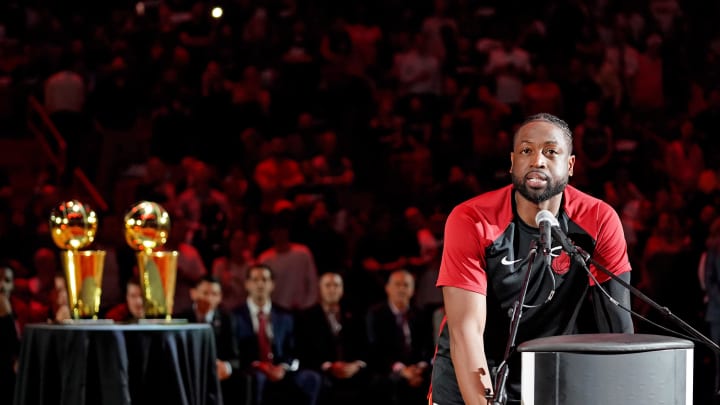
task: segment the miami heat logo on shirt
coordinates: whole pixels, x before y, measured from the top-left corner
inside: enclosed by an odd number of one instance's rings
[[[570,267],[570,256],[564,251],[562,249],[558,255],[553,255],[553,259],[551,263],[551,267],[554,272],[559,275],[563,275],[569,271]]]

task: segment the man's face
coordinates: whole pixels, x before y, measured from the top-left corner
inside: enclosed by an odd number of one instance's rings
[[[272,279],[271,274],[266,268],[259,267],[249,269],[249,274],[245,284],[249,297],[256,300],[269,300],[274,287],[274,283]]]
[[[342,279],[338,274],[330,273],[326,273],[321,277],[319,285],[320,294],[322,302],[326,304],[333,305],[339,303],[339,302],[343,295],[343,283]]]
[[[213,311],[218,307],[222,299],[221,288],[220,284],[218,283],[206,281],[202,281],[193,291],[193,299],[199,312],[206,313]]]
[[[10,295],[13,289],[14,283],[13,271],[9,268],[2,268],[0,271],[0,293],[6,296]]]
[[[414,280],[411,274],[403,272],[395,272],[390,277],[385,287],[388,298],[394,305],[401,306],[399,305],[407,306],[414,293]]]
[[[140,319],[144,318],[144,307],[143,298],[140,285],[135,284],[127,284],[126,301],[129,311],[136,319]]]
[[[575,156],[571,155],[569,141],[560,128],[550,123],[542,121],[536,121],[527,124],[520,128],[515,138],[513,151],[511,155],[511,169],[512,181],[515,188],[524,198],[534,203],[539,203],[547,200],[563,192],[573,171]]]

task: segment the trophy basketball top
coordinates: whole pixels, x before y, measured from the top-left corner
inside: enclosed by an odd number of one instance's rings
[[[98,223],[96,214],[88,205],[76,200],[70,200],[59,203],[51,212],[49,223],[51,236],[54,242],[60,249],[67,250],[77,250],[82,249],[88,246],[93,242],[97,229]]]
[[[166,210],[160,205],[154,202],[146,201],[141,201],[132,206],[126,214],[124,219],[125,235],[126,241],[131,248],[138,251],[153,251],[163,246],[167,241],[170,230],[170,218]]]

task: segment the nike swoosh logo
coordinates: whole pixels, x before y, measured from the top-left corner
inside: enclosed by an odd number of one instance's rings
[[[506,265],[512,265],[518,262],[522,261],[522,259],[518,259],[513,261],[508,260],[506,255],[501,260],[501,264]]]
[[[562,246],[555,246],[557,247],[552,247],[550,250],[550,256],[552,257],[556,257],[560,256],[561,252],[560,253],[556,253],[557,251],[562,249]]]

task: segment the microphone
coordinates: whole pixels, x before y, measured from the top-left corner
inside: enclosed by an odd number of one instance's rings
[[[539,228],[540,238],[539,242],[545,259],[546,265],[550,265],[552,259],[551,255],[552,243],[552,228],[556,226],[559,230],[559,222],[551,212],[547,210],[542,210],[537,213],[535,220]]]
[[[542,210],[536,215],[535,220],[540,229],[541,241],[543,248],[548,250],[548,258],[550,257],[549,252],[552,247],[551,244],[552,241],[550,237],[544,236],[546,232],[559,243],[565,252],[571,255],[578,253],[578,249],[567,236],[561,228],[557,219],[549,210]],[[546,242],[543,238],[547,238]]]

